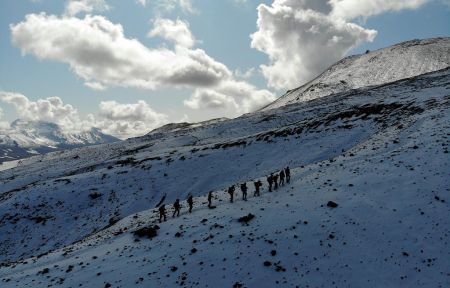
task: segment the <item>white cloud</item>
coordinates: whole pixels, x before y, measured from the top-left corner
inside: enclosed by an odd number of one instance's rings
[[[64,130],[70,132],[85,131],[95,127],[100,129],[105,133],[115,136],[122,139],[132,137],[143,135],[156,128],[168,122],[168,117],[164,114],[154,111],[149,104],[142,100],[131,104],[121,104],[114,101],[104,101],[99,104],[99,111],[97,115],[90,114],[84,117],[79,114],[78,110],[71,105],[65,103],[58,97],[51,97],[34,101],[29,100],[26,96],[18,93],[0,91],[0,101],[13,105],[19,117],[26,120],[50,122],[57,124]],[[6,123],[0,122],[0,128],[4,127]]]
[[[9,127],[9,123],[5,121],[0,121],[0,128],[1,130],[8,129]],[[0,108],[0,120],[3,116],[3,111],[1,107]]]
[[[349,21],[359,17],[368,17],[390,11],[398,11],[404,9],[415,9],[431,0],[369,0],[365,1],[355,0],[275,0],[270,6],[261,3],[258,8],[258,30],[252,36],[251,46],[269,56],[269,63],[260,67],[263,74],[268,81],[268,86],[278,89],[290,89],[308,81],[323,71],[330,65],[342,58],[353,48],[365,42],[372,41],[378,33],[374,30],[366,29]]]
[[[19,117],[27,120],[51,122],[65,127],[68,129],[73,129],[78,130],[82,126],[76,127],[80,121],[77,110],[73,106],[63,103],[61,99],[57,97],[51,97],[44,99],[40,99],[36,101],[31,101],[24,95],[16,93],[0,91],[0,100],[6,103],[13,105]]]
[[[154,37],[158,36],[173,42],[177,45],[184,46],[182,47],[190,48],[194,46],[196,41],[189,28],[189,24],[185,21],[179,20],[174,21],[169,19],[163,19],[159,18],[153,21],[153,28],[148,34],[149,37]]]
[[[196,13],[197,12],[193,7],[191,0],[179,0],[179,4],[182,10],[186,12],[192,13]]]
[[[126,38],[121,24],[114,24],[102,16],[96,16],[86,15],[83,19],[72,17],[60,17],[43,14],[29,14],[24,21],[11,26],[13,43],[21,49],[23,54],[32,54],[41,59],[54,60],[69,64],[72,70],[88,83],[95,83],[99,87],[116,86],[155,89],[165,85],[176,86],[211,86],[226,78],[230,77],[231,73],[225,65],[216,61],[210,57],[201,49],[189,49],[177,46],[174,50],[165,48],[149,49],[137,40]],[[187,37],[183,42],[188,43]]]
[[[363,1],[355,0],[330,0],[330,3],[333,8],[331,15],[337,18],[350,20],[359,17],[367,17],[377,15],[389,11],[398,11],[406,9],[416,9],[430,1],[431,0],[367,0]]]
[[[247,0],[234,0],[232,1],[236,4],[245,4],[249,1]]]
[[[261,65],[262,73],[268,81],[269,86],[278,89],[292,89],[316,76],[334,62],[340,59],[352,48],[366,41],[373,41],[377,31],[365,29],[355,24],[339,19],[332,18],[327,14],[332,12],[327,0],[315,1],[308,0],[300,1],[276,0],[271,6],[261,4],[258,8],[258,31],[251,35],[252,39],[251,46],[267,54],[270,59],[269,65]]]
[[[140,100],[134,104],[121,104],[115,101],[105,101],[100,103],[99,108],[99,115],[101,120],[98,123],[103,132],[114,135],[119,135],[123,138],[144,134],[142,132],[147,132],[164,124],[168,123],[168,117],[164,114],[156,112],[144,100]]]
[[[215,90],[209,89],[197,89],[193,94],[190,99],[184,101],[184,104],[188,107],[192,109],[237,109],[238,105],[234,99],[230,97]]]
[[[136,2],[140,4],[145,7],[146,7],[147,3],[147,1],[145,0],[136,0]]]
[[[184,102],[185,105],[193,109],[216,109],[222,116],[233,117],[243,113],[251,112],[262,107],[276,99],[272,92],[265,90],[259,90],[254,86],[245,82],[231,79],[230,80],[221,82],[217,87],[212,88],[201,88],[197,89],[190,98]]]
[[[146,2],[146,4],[151,4],[154,9],[159,13],[162,14],[170,12],[178,8],[183,12],[193,14],[198,12],[193,6],[191,0],[137,0],[142,3],[142,2]]]
[[[242,69],[237,69],[234,71],[234,75],[238,78],[244,79],[248,79],[254,76],[255,72],[257,72],[255,68],[253,67],[248,69],[244,71],[240,70]]]
[[[98,82],[85,82],[84,85],[93,90],[99,91],[103,91],[107,89],[104,85]]]
[[[91,13],[95,11],[105,11],[109,9],[109,7],[105,1],[106,0],[71,0],[66,3],[65,12],[65,14],[69,16],[74,16],[80,13]]]

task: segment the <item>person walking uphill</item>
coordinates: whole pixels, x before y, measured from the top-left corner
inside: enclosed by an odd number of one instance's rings
[[[212,192],[211,190],[208,194],[207,201],[208,199],[208,208],[212,208],[212,199],[213,197]]]
[[[242,199],[245,201],[247,201],[247,187],[246,183],[242,183],[240,187],[242,192]]]
[[[285,169],[286,181],[288,184],[290,181],[290,169],[288,165]]]
[[[278,188],[278,176],[277,172],[274,176],[273,174],[274,189],[275,190],[279,189]]]
[[[283,169],[282,169],[279,174],[280,180],[280,186],[284,186],[285,182],[285,173]]]
[[[273,174],[272,172],[267,178],[267,181],[269,185],[269,192],[272,192]]]
[[[165,204],[161,204],[161,206],[159,208],[159,221],[161,224],[162,220],[163,218],[165,222],[166,220],[166,213]]]
[[[193,196],[191,195],[190,194],[187,200],[187,202],[189,206],[189,213],[192,213],[193,205]]]
[[[173,216],[174,218],[176,214],[178,218],[180,215],[180,208],[181,210],[180,200],[178,199],[176,199],[175,203],[173,205],[174,210],[172,218]]]
[[[235,189],[234,185],[230,186],[228,189],[228,193],[230,196],[230,202],[233,203],[234,197],[234,193]]]
[[[257,180],[259,181],[255,181],[254,184],[255,189],[254,196],[260,196],[260,188],[262,185],[261,181]]]

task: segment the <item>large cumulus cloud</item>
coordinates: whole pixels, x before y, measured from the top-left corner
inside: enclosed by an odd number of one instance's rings
[[[276,0],[270,5],[259,4],[258,11],[257,31],[251,35],[252,40],[251,46],[269,56],[269,63],[260,67],[263,74],[267,80],[269,86],[278,89],[291,89],[310,80],[332,64],[343,57],[353,48],[364,42],[372,41],[378,33],[374,30],[366,29],[350,21],[356,18],[361,17],[368,17],[388,11],[396,11],[404,9],[413,9],[425,4],[429,0],[369,0],[365,1],[351,0]]]
[[[177,46],[174,50],[163,48],[149,49],[137,40],[125,37],[122,26],[111,22],[103,16],[95,16],[87,15],[83,18],[69,17],[42,14],[28,14],[24,21],[11,26],[13,43],[21,49],[24,54],[32,54],[40,59],[55,60],[69,64],[72,70],[88,83],[94,83],[98,86],[117,86],[153,89],[166,85],[210,86],[231,75],[227,67],[211,58],[202,49],[189,49]]]

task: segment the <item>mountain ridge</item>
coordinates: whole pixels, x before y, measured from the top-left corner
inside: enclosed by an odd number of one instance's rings
[[[423,40],[416,39],[400,43],[363,54],[356,55],[352,55],[342,59],[331,66],[315,78],[300,87],[287,91],[284,95],[260,110],[266,110],[282,106],[288,104],[300,101],[307,101],[354,89],[370,86],[374,86],[393,82],[446,68],[450,66],[450,37],[437,37],[439,38],[421,39]]]

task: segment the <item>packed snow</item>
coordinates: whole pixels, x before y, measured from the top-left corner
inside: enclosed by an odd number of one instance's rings
[[[214,121],[200,125],[172,125],[154,131],[145,136],[121,142],[46,154],[22,160],[20,166],[0,172],[0,283],[2,287],[362,287],[450,287],[450,159],[448,154],[450,131],[450,68],[439,71],[385,85],[360,89],[310,101],[245,115],[235,119]],[[291,182],[270,193],[264,177],[287,166],[291,166]],[[242,201],[237,186],[235,203],[229,203],[225,188],[245,181],[250,188],[248,201]],[[150,225],[158,225],[157,236],[151,239],[136,236],[133,231]],[[158,223],[156,206],[163,199],[169,209],[167,222]],[[171,218],[171,204],[178,198],[183,199],[182,217]],[[258,178],[264,183],[261,197],[253,197],[253,183]],[[189,193],[195,195],[194,213],[187,213],[185,199]],[[205,196],[213,190],[215,209],[207,209]],[[249,214],[256,216],[245,223],[237,220]],[[338,205],[334,208],[326,205],[331,201]]]

